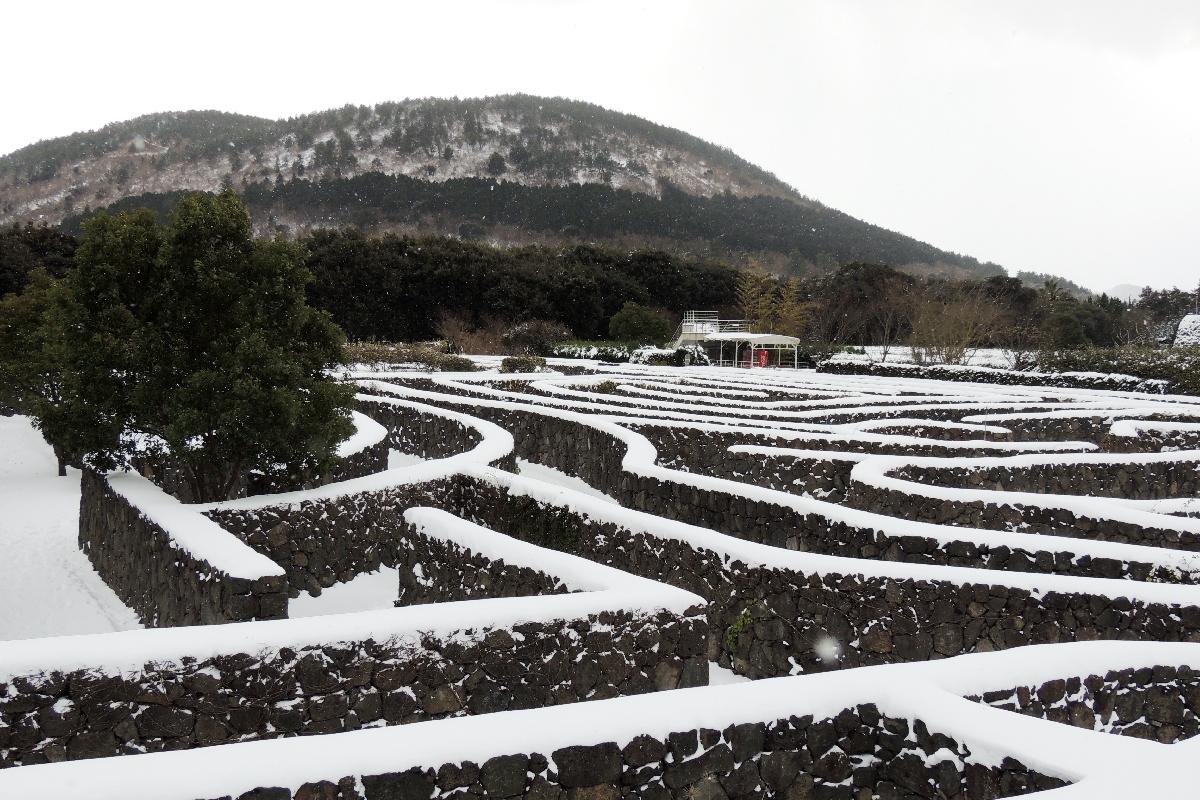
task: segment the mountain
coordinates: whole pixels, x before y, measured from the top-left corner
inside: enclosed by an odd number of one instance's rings
[[[969,277],[1004,274],[999,266],[947,251],[856,219],[809,198],[729,150],[638,117],[571,100],[511,95],[478,99],[423,99],[342,108],[277,121],[210,110],[155,114],[28,146],[0,158],[0,225],[31,221],[77,229],[82,219],[102,208],[125,210],[145,205],[165,213],[183,192],[236,187],[250,205],[258,234],[298,236],[314,228],[354,225],[366,231],[444,233],[505,244],[592,242],[628,248],[647,247],[744,263],[752,257],[775,273],[810,274],[853,260],[883,262],[917,273]]]

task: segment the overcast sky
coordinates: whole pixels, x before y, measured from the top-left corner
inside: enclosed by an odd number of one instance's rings
[[[277,118],[342,105],[426,96],[473,96],[517,92],[570,97],[629,112],[727,146],[810,196],[862,219],[1008,268],[1060,274],[1098,291],[1123,283],[1193,289],[1200,279],[1200,2],[677,2],[647,3],[523,0],[480,2],[359,2],[43,3],[6,6],[0,60],[4,81],[0,151],[155,111],[211,108]]]

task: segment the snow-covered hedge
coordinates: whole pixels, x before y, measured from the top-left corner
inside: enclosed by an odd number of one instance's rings
[[[630,349],[623,345],[610,344],[592,345],[581,343],[567,343],[558,345],[554,348],[553,356],[559,358],[586,359],[614,363],[621,363],[628,362],[630,358]]]
[[[590,345],[574,343],[560,345],[555,348],[553,355],[562,358],[587,359],[613,363],[627,363],[660,366],[708,365],[710,362],[704,348],[694,345],[673,349],[650,346],[639,347],[632,350],[622,345]]]
[[[693,345],[673,349],[669,349],[647,346],[638,348],[630,355],[629,362],[633,364],[642,364],[654,366],[704,366],[710,363],[706,351],[701,347]]]

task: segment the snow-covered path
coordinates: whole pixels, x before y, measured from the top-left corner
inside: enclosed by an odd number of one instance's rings
[[[0,417],[0,640],[110,632],[142,627],[135,613],[123,604],[92,567],[77,546],[80,472],[70,469],[68,477],[58,477],[56,461],[48,445],[25,417]]]

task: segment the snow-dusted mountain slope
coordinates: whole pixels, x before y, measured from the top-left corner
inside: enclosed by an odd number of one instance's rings
[[[97,210],[170,209],[181,192],[236,187],[250,204],[258,236],[300,235],[313,228],[355,225],[369,232],[437,232],[509,244],[550,243],[573,239],[626,248],[647,247],[721,257],[740,263],[752,255],[774,272],[822,272],[844,261],[883,262],[917,272],[979,277],[1003,272],[999,266],[950,252],[851,217],[811,199],[727,149],[643,119],[575,101],[515,95],[480,99],[424,99],[336,109],[278,121],[212,111],[155,114],[31,145],[0,158],[0,225],[33,221],[78,230],[80,216]]]
[[[769,195],[810,203],[775,177],[724,149],[682,132],[585,103],[518,95],[474,100],[427,99],[339,109],[278,121],[210,111],[156,114],[32,145],[0,158],[0,223],[33,219],[55,223],[76,210],[147,192],[219,189],[227,176],[234,181],[293,176],[352,175],[373,171],[437,181],[491,175],[528,185],[601,184],[656,195],[663,177],[690,194],[709,196],[727,191],[737,196]],[[497,152],[505,163],[491,162]]]

